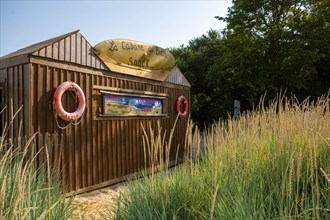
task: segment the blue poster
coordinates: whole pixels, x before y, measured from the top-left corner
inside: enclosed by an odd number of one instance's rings
[[[105,94],[103,97],[104,101],[104,115],[139,115],[143,116],[144,115],[148,116],[153,115],[161,115],[163,112],[163,99],[152,98],[136,97],[132,96],[116,95]]]

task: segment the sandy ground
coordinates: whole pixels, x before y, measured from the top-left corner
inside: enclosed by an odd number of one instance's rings
[[[76,205],[76,210],[75,210],[71,219],[74,220],[87,220],[112,219],[115,208],[114,209],[115,202],[114,198],[119,196],[119,195],[127,190],[127,184],[131,183],[138,180],[138,178],[128,181],[130,182],[124,182],[120,183],[97,190],[85,193],[80,194],[76,196],[73,202],[73,205]],[[168,174],[172,175],[174,170],[180,167],[180,165],[168,169]]]
[[[74,220],[79,219],[87,220],[92,219],[111,219],[112,215],[114,211],[114,197],[119,196],[121,191],[122,192],[127,189],[126,183],[121,183],[90,192],[77,195],[74,200],[73,205],[77,205],[77,209],[74,211],[72,219]]]

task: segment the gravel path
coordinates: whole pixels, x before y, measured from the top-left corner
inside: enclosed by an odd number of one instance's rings
[[[104,219],[112,219],[115,209],[114,198],[119,196],[119,195],[127,190],[127,184],[131,183],[138,180],[139,178],[127,182],[123,182],[97,190],[85,193],[80,194],[75,197],[73,204],[77,206],[75,210],[71,219],[74,220],[92,220],[97,219],[95,220]],[[175,169],[180,168],[181,164],[176,166],[168,169],[169,174],[172,175]]]
[[[72,219],[74,220],[79,219],[110,219],[114,211],[114,198],[120,195],[120,193],[127,189],[126,183],[120,183],[115,185],[104,188],[90,192],[77,195],[74,200],[73,205],[77,205],[77,209],[74,211]]]

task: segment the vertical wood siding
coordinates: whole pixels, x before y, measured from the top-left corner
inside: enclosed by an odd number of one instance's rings
[[[0,78],[2,83],[2,91],[3,106],[8,106],[3,115],[3,124],[10,122],[14,113],[23,105],[23,109],[17,115],[8,131],[7,138],[14,138],[18,136],[29,136],[37,132],[36,144],[40,148],[45,141],[46,134],[57,134],[62,137],[63,149],[50,149],[54,155],[61,155],[61,161],[54,159],[54,166],[61,167],[64,186],[67,192],[88,190],[115,183],[130,175],[146,168],[144,158],[142,125],[147,129],[150,124],[156,131],[158,119],[163,130],[168,136],[176,118],[175,104],[178,97],[183,94],[190,101],[190,86],[179,70],[175,70],[170,76],[165,83],[154,82],[150,80],[137,79],[120,74],[109,72],[107,68],[94,53],[91,46],[80,33],[75,32],[32,53],[29,57],[31,63],[12,66],[0,70]],[[104,86],[109,87],[169,94],[163,104],[168,117],[120,117],[106,118],[98,117],[103,105],[101,92],[92,86]],[[68,80],[76,82],[84,91],[86,98],[86,108],[79,124],[62,129],[57,125],[64,126],[68,124],[60,119],[56,120],[52,109],[53,94],[60,83]],[[183,155],[187,118],[178,121],[173,138],[170,152],[171,160],[174,160],[179,146],[179,155]],[[71,93],[66,92],[62,99],[63,106],[69,111],[75,109],[75,101]],[[45,160],[42,154],[39,161]]]
[[[1,110],[5,109],[2,113],[2,128],[5,129],[6,134],[6,138],[11,138],[28,135],[30,134],[30,119],[24,115],[29,115],[29,84],[27,83],[29,80],[29,75],[28,73],[29,69],[28,64],[22,64],[24,65],[19,65],[0,70],[1,78],[5,80],[2,86],[2,103]],[[20,112],[18,110],[21,108]]]
[[[190,83],[187,80],[183,75],[179,69],[179,68],[175,66],[171,71],[170,74],[166,80],[165,80],[166,82],[175,84],[182,85],[189,87],[190,87]]]
[[[153,129],[157,129],[157,120],[159,120],[163,129],[168,135],[173,125],[176,117],[175,105],[177,97],[183,95],[189,98],[189,87],[183,87],[173,86],[173,88],[169,88],[165,86],[142,82],[132,81],[104,75],[94,75],[81,72],[77,72],[36,64],[31,64],[31,74],[30,74],[32,85],[30,106],[32,126],[32,131],[42,134],[47,133],[51,133],[64,134],[65,138],[64,145],[64,180],[68,192],[93,186],[112,180],[127,176],[130,174],[140,171],[145,168],[141,124],[148,129],[149,122]],[[99,109],[102,108],[102,95],[98,89],[93,89],[93,85],[112,87],[168,94],[167,107],[168,117],[161,117],[157,118],[151,117],[102,118],[98,117]],[[86,110],[79,124],[75,126],[71,125],[63,130],[58,127],[52,111],[52,101],[54,92],[60,83],[68,80],[74,81],[80,86],[86,95]],[[172,160],[174,160],[177,152],[177,146],[180,146],[180,155],[182,155],[186,129],[187,119],[179,120],[176,128],[170,155]],[[74,101],[67,91],[62,99],[63,105],[67,109],[74,109]],[[67,123],[58,118],[58,123],[64,127]],[[18,92],[18,87],[14,86],[14,91]],[[10,83],[16,80],[15,79],[9,79]]]
[[[35,51],[32,55],[40,57],[48,58],[56,60],[68,62],[91,67],[104,70],[108,69],[100,60],[94,53],[92,47],[80,33],[76,33],[71,35],[70,35],[63,39],[59,41],[53,43],[39,50]]]

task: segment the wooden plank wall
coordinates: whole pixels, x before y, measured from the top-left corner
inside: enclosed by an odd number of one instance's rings
[[[165,82],[167,82],[169,83],[182,85],[190,87],[191,86],[190,84],[181,72],[179,68],[176,65],[171,71],[169,76],[168,77]]]
[[[31,54],[34,56],[48,58],[60,61],[66,61],[64,62],[79,64],[79,65],[91,67],[103,70],[107,70],[108,69],[98,57],[94,53],[92,47],[80,33],[75,33],[61,40],[55,42]]]
[[[136,81],[115,77],[109,71],[102,75],[68,70],[39,64],[30,64],[30,91],[29,95],[30,103],[30,108],[27,115],[31,120],[30,127],[31,131],[41,133],[53,133],[64,134],[65,138],[64,145],[64,172],[63,179],[69,192],[76,190],[86,190],[116,182],[124,177],[144,169],[143,142],[141,124],[147,129],[149,122],[155,130],[158,119],[168,135],[174,123],[176,116],[175,106],[176,100],[180,95],[184,95],[190,100],[190,88],[186,87],[167,84],[163,85],[141,80]],[[98,117],[99,111],[102,106],[102,96],[99,90],[93,89],[94,85],[134,90],[168,94],[167,107],[168,117],[148,117],[104,118]],[[86,110],[79,124],[75,126],[71,125],[64,129],[59,129],[52,111],[52,101],[54,92],[60,83],[68,80],[74,81],[80,86],[86,95]],[[176,146],[180,146],[180,151],[182,155],[186,129],[187,119],[178,121],[171,151],[171,159],[174,160],[176,152]],[[9,73],[15,77],[8,80],[8,87],[13,87],[13,91],[19,94],[19,83],[12,85],[15,80],[22,80],[18,74]],[[66,96],[62,99],[64,107],[75,102],[69,93],[65,93]],[[66,125],[65,121],[58,120],[61,127]],[[17,100],[15,106],[20,105]]]
[[[5,109],[2,113],[2,127],[5,131],[5,138],[14,138],[14,137],[30,135],[30,131],[29,127],[30,121],[28,117],[22,117],[29,114],[29,98],[28,96],[30,88],[28,84],[30,78],[28,73],[29,69],[29,64],[22,64],[3,69],[0,70],[0,75],[4,82],[1,87],[2,89],[2,97],[1,110]],[[18,110],[22,107],[22,108],[19,112]]]

